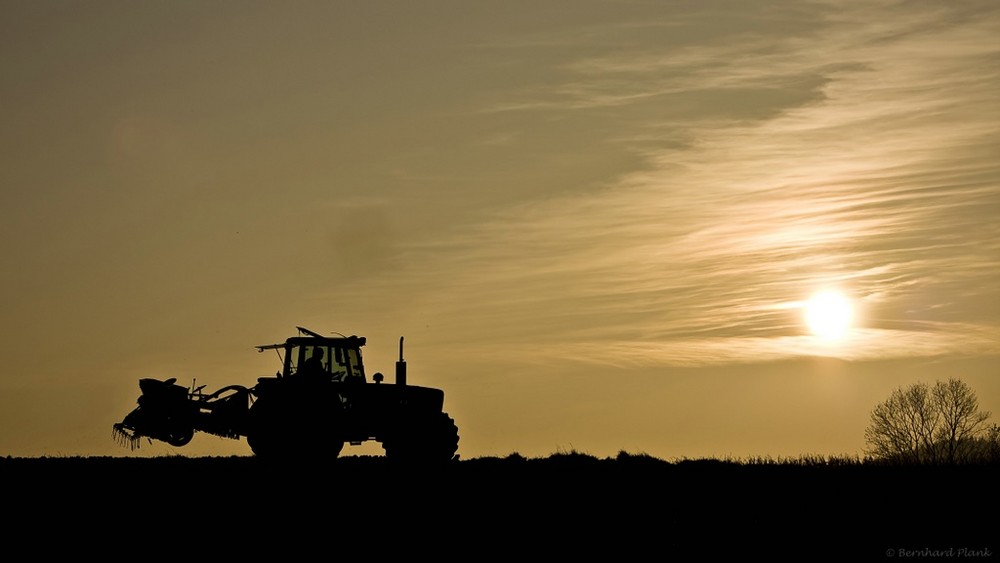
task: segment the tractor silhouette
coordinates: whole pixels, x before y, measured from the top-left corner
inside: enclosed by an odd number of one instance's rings
[[[444,410],[444,392],[439,389],[407,384],[402,336],[399,342],[399,358],[395,367],[395,383],[384,383],[380,372],[367,377],[361,351],[367,339],[357,336],[325,336],[298,326],[299,335],[287,338],[283,343],[257,346],[258,351],[276,350],[282,366],[275,376],[259,377],[255,386],[229,385],[207,395],[203,386],[187,388],[177,384],[175,379],[140,378],[138,406],[113,427],[113,437],[135,450],[143,439],[162,441],[177,447],[187,445],[198,431],[237,440],[245,437],[255,457],[282,458],[310,456],[338,457],[345,444],[357,445],[370,440],[380,442],[388,459],[407,462],[444,462],[456,459],[459,437],[455,422]]]

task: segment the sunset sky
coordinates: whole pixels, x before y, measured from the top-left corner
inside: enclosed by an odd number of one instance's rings
[[[622,450],[669,458],[862,454],[869,411],[899,386],[959,377],[1000,423],[1000,5],[997,1],[524,1],[40,2],[0,1],[0,298],[4,321],[0,327],[0,456],[251,455],[247,443],[200,433],[183,449],[156,442],[129,452],[112,439],[111,427],[135,406],[139,377],[156,377],[215,389],[275,374],[278,359],[253,348],[295,335],[295,327],[367,336],[366,369],[391,376],[400,335],[405,337],[409,383],[444,388],[446,409],[458,423],[462,458],[575,450],[606,457]],[[842,338],[818,338],[805,325],[803,303],[821,289],[836,289],[853,304],[853,325]],[[380,452],[377,445],[344,449],[344,454]]]

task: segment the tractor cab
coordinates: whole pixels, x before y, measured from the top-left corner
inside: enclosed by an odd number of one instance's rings
[[[282,367],[281,371],[276,375],[280,378],[310,378],[341,382],[366,382],[361,350],[367,340],[363,337],[353,336],[326,337],[303,328],[297,327],[304,336],[289,337],[284,343],[258,346],[258,351],[272,349],[277,351]]]

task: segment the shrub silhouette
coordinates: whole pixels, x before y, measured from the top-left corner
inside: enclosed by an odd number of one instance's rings
[[[938,381],[932,387],[924,382],[895,390],[884,402],[878,404],[871,413],[870,425],[865,430],[867,453],[877,461],[910,464],[952,464],[997,461],[999,433],[996,425],[987,425],[991,412],[980,410],[975,392],[963,381],[953,378],[945,382]]]

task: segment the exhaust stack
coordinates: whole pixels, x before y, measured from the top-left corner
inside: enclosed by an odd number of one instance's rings
[[[396,363],[396,370],[395,377],[397,385],[406,386],[406,363],[403,357],[403,338],[401,335],[399,345],[399,359]]]

